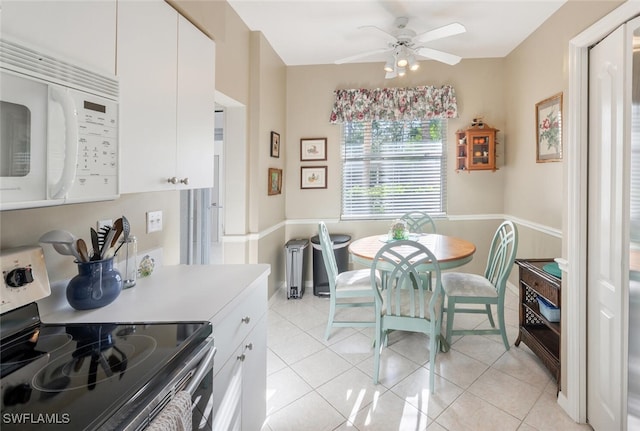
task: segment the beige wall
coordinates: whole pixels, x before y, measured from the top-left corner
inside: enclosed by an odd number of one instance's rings
[[[563,201],[567,195],[563,181],[563,162],[536,163],[535,140],[535,103],[560,92],[564,93],[564,119],[567,119],[568,79],[568,44],[571,39],[619,5],[621,1],[569,1],[506,58],[506,87],[507,125],[510,140],[517,142],[513,151],[508,152],[504,199],[505,213],[563,231]],[[561,256],[562,240],[531,229],[521,229],[519,257]],[[565,356],[567,341],[563,336],[561,350],[561,363],[566,365]],[[566,392],[566,373],[564,368],[561,372],[562,388]],[[510,282],[517,283],[516,274],[512,274]],[[566,302],[566,292],[562,292],[562,302]],[[572,156],[565,152],[564,159]],[[566,132],[562,139],[566,144]]]
[[[110,219],[114,220],[125,214],[131,225],[131,234],[137,236],[139,252],[157,248],[163,248],[163,263],[168,264],[177,264],[180,260],[179,252],[180,230],[180,192],[157,192],[123,195],[115,201],[67,205],[55,207],[7,211],[0,212],[0,247],[4,249],[26,245],[37,245],[41,235],[53,229],[65,229],[90,244],[90,227],[96,227],[97,220]],[[51,245],[43,244],[50,280],[59,280],[69,278],[78,272],[72,257],[56,254]],[[163,231],[146,234],[146,211],[163,210]]]
[[[481,214],[501,214],[503,210],[504,161],[503,152],[509,144],[502,141],[503,132],[498,133],[499,171],[493,172],[455,173],[455,130],[469,127],[474,116],[482,115],[488,124],[501,130],[505,130],[504,81],[504,59],[485,59],[481,60],[465,60],[453,67],[432,61],[422,61],[420,69],[401,78],[385,81],[381,63],[289,67],[287,71],[287,142],[286,183],[287,187],[286,214],[287,219],[336,219],[340,217],[341,201],[341,125],[333,125],[328,122],[334,99],[333,90],[351,88],[405,87],[423,85],[451,85],[455,88],[459,109],[459,118],[449,121],[447,138],[449,142],[448,150],[449,164],[447,183],[448,189],[448,213],[456,215]],[[328,137],[328,162],[300,162],[300,138]],[[300,166],[328,165],[328,189],[300,190]]]

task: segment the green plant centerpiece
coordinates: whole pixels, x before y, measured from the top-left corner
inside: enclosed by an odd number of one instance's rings
[[[399,220],[395,220],[391,226],[390,230],[388,235],[390,240],[401,240],[409,238],[409,231],[406,222]]]

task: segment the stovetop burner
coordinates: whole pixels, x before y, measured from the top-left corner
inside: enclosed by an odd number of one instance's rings
[[[57,357],[50,361],[35,374],[32,380],[32,387],[40,391],[55,393],[83,388],[94,390],[98,384],[108,379],[115,378],[120,379],[124,378],[126,372],[143,363],[155,350],[157,343],[152,337],[141,335],[131,335],[128,340],[124,340],[117,345],[109,338],[107,343],[99,341],[91,342],[78,341],[74,351]]]
[[[2,350],[0,353],[0,359],[1,369],[0,373],[2,377],[16,370],[47,353],[52,353],[63,348],[72,341],[72,335],[65,333],[42,335],[38,329],[34,331],[2,345]]]

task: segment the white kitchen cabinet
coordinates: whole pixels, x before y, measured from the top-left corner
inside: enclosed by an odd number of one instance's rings
[[[81,66],[88,67],[98,72],[114,74],[116,58],[116,0],[52,1],[2,0],[0,15],[0,31],[3,37],[7,36],[30,45],[39,50]]]
[[[189,178],[189,188],[209,188],[214,186],[214,140],[215,118],[215,43],[183,17],[179,15],[178,26],[178,65],[177,88],[177,161],[176,176],[180,179]]]
[[[120,80],[121,166],[121,192],[126,193],[213,187],[214,121],[215,90],[214,83],[215,43],[163,1],[156,0],[142,2],[119,1],[118,6],[118,41],[117,74]]]
[[[236,306],[232,306],[228,314],[221,319],[213,322],[215,341],[218,351],[216,355],[214,367],[214,429],[257,431],[261,429],[266,416],[266,390],[267,312],[266,290],[264,286],[255,288]]]

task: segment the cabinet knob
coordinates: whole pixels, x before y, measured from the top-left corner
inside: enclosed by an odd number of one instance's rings
[[[253,347],[252,343],[248,343],[250,344],[245,345],[245,349],[251,351]]]
[[[241,318],[241,322],[244,323],[248,324],[250,321],[250,317],[248,316]]]
[[[177,184],[178,180],[176,177],[171,177],[167,179],[167,182],[173,184]]]
[[[179,180],[179,182],[185,185],[188,185],[189,183],[189,178],[187,177],[184,178]]]
[[[237,355],[237,359],[241,361],[242,362],[244,361],[246,357],[244,353],[242,354],[238,356]]]

